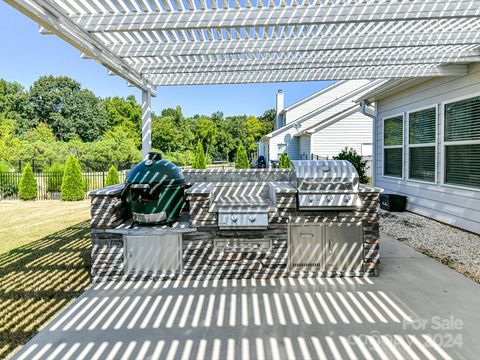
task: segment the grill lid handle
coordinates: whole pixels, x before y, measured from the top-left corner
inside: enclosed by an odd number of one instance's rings
[[[132,184],[129,186],[133,189],[150,189],[150,185],[148,184]]]

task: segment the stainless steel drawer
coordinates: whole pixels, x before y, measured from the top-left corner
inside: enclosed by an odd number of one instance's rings
[[[214,239],[214,247],[215,251],[224,252],[263,252],[271,250],[271,240],[267,239],[238,240],[234,239]]]
[[[299,209],[334,209],[353,208],[358,207],[362,204],[358,195],[359,194],[331,194],[327,193],[319,194],[312,194],[304,193],[298,195],[299,205]]]
[[[324,262],[326,254],[326,250],[324,242],[325,234],[325,226],[316,224],[314,225],[296,225],[290,224],[288,228],[289,265],[289,269],[306,270],[323,270],[324,266]]]
[[[244,213],[228,213],[218,212],[218,224],[219,228],[224,229],[266,229],[268,226],[268,212]]]
[[[170,271],[180,273],[182,268],[182,239],[181,234],[166,234],[162,235],[128,235],[124,236],[125,246],[125,262],[126,272],[135,274],[152,272],[157,273]]]
[[[363,225],[333,225],[325,227],[325,235],[327,251],[325,261],[325,270],[330,271],[334,271],[357,272],[362,271],[363,257]]]

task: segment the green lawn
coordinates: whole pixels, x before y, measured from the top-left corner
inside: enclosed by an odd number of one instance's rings
[[[43,202],[0,202],[0,218],[2,222],[0,229],[0,358],[6,357],[20,345],[25,343],[38,332],[39,328],[74,298],[78,297],[90,284],[89,271],[90,262],[89,207],[87,201],[74,203],[51,201]]]

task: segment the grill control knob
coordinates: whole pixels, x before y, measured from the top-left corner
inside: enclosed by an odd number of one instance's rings
[[[309,202],[313,202],[314,200],[314,196],[310,195],[308,198]]]
[[[326,202],[331,202],[333,200],[333,196],[332,195],[328,195],[326,199],[328,201]]]
[[[344,198],[344,202],[347,203],[351,200],[351,196],[350,195],[346,195]]]
[[[255,222],[256,220],[256,216],[251,215],[249,218],[249,219],[251,222]]]
[[[237,215],[232,215],[231,218],[232,221],[235,222],[239,219],[238,218]]]

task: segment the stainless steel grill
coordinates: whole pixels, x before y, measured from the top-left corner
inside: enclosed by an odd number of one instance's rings
[[[220,229],[266,229],[268,225],[268,211],[272,205],[269,196],[268,186],[263,183],[248,183],[229,182],[225,183],[220,183],[216,185],[211,196],[211,204],[210,211],[214,211],[218,212],[218,225]]]
[[[342,160],[301,160],[297,161],[292,161],[296,176],[296,183],[298,194],[298,210],[330,210],[353,209],[359,207],[361,203],[358,193],[359,191],[359,177],[357,171],[350,162]]]

